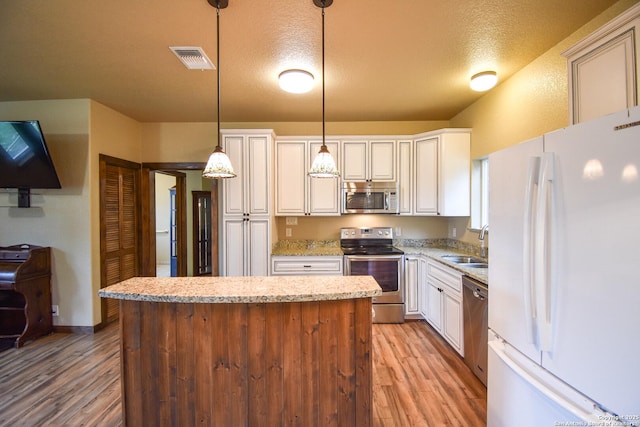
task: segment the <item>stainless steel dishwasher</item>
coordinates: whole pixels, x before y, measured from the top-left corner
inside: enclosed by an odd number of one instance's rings
[[[487,382],[488,327],[488,287],[482,283],[467,276],[463,276],[462,282],[463,286],[464,331],[464,361],[474,373],[486,386]]]

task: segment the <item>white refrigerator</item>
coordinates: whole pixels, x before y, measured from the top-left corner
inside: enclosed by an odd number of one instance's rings
[[[555,131],[489,155],[490,191],[489,310],[488,427],[585,425],[600,426],[623,425],[640,426],[640,106],[625,111]]]

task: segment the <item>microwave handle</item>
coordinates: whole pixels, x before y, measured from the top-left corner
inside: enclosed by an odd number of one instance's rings
[[[390,193],[387,191],[385,191],[384,204],[385,202],[384,210],[387,211],[389,210],[390,198]]]

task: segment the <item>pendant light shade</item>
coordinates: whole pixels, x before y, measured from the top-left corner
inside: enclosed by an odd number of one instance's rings
[[[220,8],[226,8],[228,4],[228,0],[208,0],[209,3],[216,8],[217,12],[217,145],[210,157],[203,172],[202,176],[206,178],[231,178],[236,176],[229,158],[224,152],[220,144],[221,139],[220,126],[220,106],[221,102],[220,89],[221,88],[220,79]]]
[[[334,0],[313,0],[314,4],[322,9],[322,145],[312,164],[311,168],[308,173],[309,176],[315,178],[336,178],[340,176],[334,159],[330,153],[326,145],[325,118],[325,8],[331,5]]]
[[[308,173],[310,177],[323,178],[334,178],[340,176],[338,171],[333,157],[328,150],[327,145],[322,145],[312,164],[311,168]]]

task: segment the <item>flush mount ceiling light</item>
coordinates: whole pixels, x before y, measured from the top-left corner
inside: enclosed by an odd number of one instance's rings
[[[314,178],[336,178],[340,175],[334,159],[328,150],[325,141],[326,136],[325,131],[325,50],[325,8],[330,6],[334,0],[313,0],[314,4],[322,9],[322,145],[311,166],[308,175]]]
[[[294,93],[304,93],[308,92],[312,89],[314,82],[314,76],[310,73],[304,70],[296,69],[282,71],[279,76],[279,84],[280,88],[287,92]]]
[[[217,64],[218,68],[217,77],[217,145],[210,157],[204,170],[202,176],[206,178],[231,178],[236,176],[229,157],[225,154],[220,144],[221,139],[220,126],[220,106],[221,102],[220,89],[221,88],[220,79],[220,9],[228,7],[228,0],[208,0],[209,4],[217,8]]]
[[[481,92],[486,91],[492,88],[496,85],[498,79],[496,71],[486,71],[475,74],[471,78],[470,86],[472,90]]]

